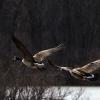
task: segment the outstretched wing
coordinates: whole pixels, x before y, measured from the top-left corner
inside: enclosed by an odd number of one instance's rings
[[[33,61],[33,59],[32,55],[27,49],[21,41],[14,36],[12,36],[12,39],[16,46],[22,53],[25,59],[30,60],[28,61]]]
[[[55,53],[64,49],[65,48],[63,44],[60,44],[59,46],[45,50],[39,52],[34,55],[33,58],[36,60],[34,61],[40,62],[44,60],[49,56]]]
[[[98,60],[93,62],[92,62],[80,68],[75,68],[78,69],[80,71],[85,71],[83,72],[89,73],[93,72],[98,69],[100,68],[100,60]]]

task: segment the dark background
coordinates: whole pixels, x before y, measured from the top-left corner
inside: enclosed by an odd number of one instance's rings
[[[1,86],[5,84],[6,82],[6,85],[12,85],[16,84],[20,86],[21,85],[67,85],[79,85],[96,86],[100,84],[100,77],[98,81],[94,82],[81,81],[73,78],[67,73],[68,74],[61,72],[57,71],[56,69],[49,65],[47,65],[48,69],[48,70],[42,72],[37,70],[32,70],[23,65],[20,65],[20,62],[16,63],[13,63],[12,60],[13,56],[16,55],[21,56],[21,54],[14,44],[11,39],[11,37],[13,34],[21,40],[33,54],[41,50],[57,46],[61,43],[65,43],[66,49],[62,52],[58,53],[50,57],[56,64],[65,66],[69,66],[73,67],[82,66],[92,61],[96,60],[100,58],[100,5],[100,1],[98,0],[0,0],[0,82]],[[99,74],[100,70],[96,72]]]

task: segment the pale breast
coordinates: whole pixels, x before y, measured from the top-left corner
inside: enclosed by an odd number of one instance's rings
[[[28,61],[24,59],[22,59],[23,64],[24,64],[29,67],[33,66],[32,65],[31,62]]]

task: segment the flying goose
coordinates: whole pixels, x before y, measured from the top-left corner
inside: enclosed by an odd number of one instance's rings
[[[93,62],[89,63],[82,67],[77,68],[63,67],[53,64],[50,60],[48,60],[49,64],[51,64],[53,66],[57,67],[57,68],[61,70],[59,71],[69,71],[72,77],[73,76],[75,78],[82,80],[86,80],[93,81],[97,80],[99,76],[97,75],[99,74],[93,73],[93,72],[100,68],[100,60],[97,60]]]
[[[64,49],[64,45],[62,44],[59,45],[59,46],[45,50],[39,52],[33,55],[31,54],[21,41],[14,36],[12,36],[12,39],[18,49],[22,52],[23,56],[23,58],[17,57],[15,56],[13,60],[15,61],[18,60],[22,61],[23,64],[29,67],[34,68],[42,69],[45,68],[44,65],[44,63],[40,63],[43,61],[49,56],[55,53]]]

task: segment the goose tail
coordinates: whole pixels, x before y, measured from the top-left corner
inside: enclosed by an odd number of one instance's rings
[[[91,75],[85,78],[90,81],[95,81],[99,79],[99,75],[96,73],[94,74],[89,74]]]

